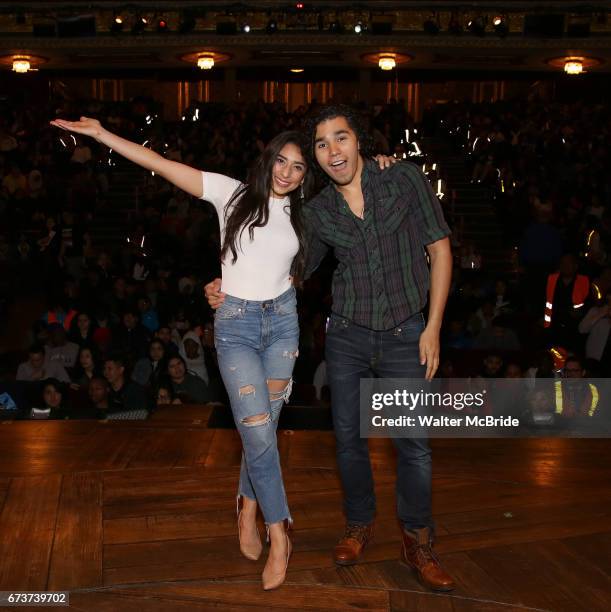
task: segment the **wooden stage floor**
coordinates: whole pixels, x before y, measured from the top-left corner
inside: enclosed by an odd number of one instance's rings
[[[376,537],[360,565],[337,569],[329,554],[343,527],[340,490],[335,466],[333,432],[280,432],[279,439],[289,500],[295,522],[294,553],[285,585],[275,592],[263,592],[259,583],[265,557],[255,563],[242,559],[237,548],[234,499],[240,456],[239,440],[235,431],[207,429],[207,408],[185,407],[143,422],[2,422],[0,428],[0,590],[70,590],[71,609],[86,611],[302,610],[487,611],[548,610],[552,611],[611,610],[611,443],[606,440],[434,440],[434,506],[438,536],[436,550],[460,587],[445,596],[426,592],[399,562],[399,535],[394,512],[394,460],[388,440],[371,441],[379,508]]]

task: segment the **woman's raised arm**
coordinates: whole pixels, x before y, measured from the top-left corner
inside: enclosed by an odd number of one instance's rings
[[[146,169],[154,172],[188,193],[198,198],[202,197],[203,191],[202,172],[187,165],[167,159],[155,152],[143,146],[125,139],[103,128],[98,120],[81,116],[80,121],[69,121],[61,119],[52,120],[50,124],[62,129],[91,137],[131,161]]]

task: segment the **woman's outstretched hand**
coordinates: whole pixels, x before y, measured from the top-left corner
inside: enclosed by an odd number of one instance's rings
[[[95,119],[85,117],[81,117],[79,121],[70,121],[62,119],[57,119],[50,121],[50,124],[56,127],[69,131],[92,137],[98,140],[102,133],[103,129],[99,121]]]

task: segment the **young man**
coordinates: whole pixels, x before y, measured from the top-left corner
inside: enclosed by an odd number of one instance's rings
[[[327,374],[331,390],[338,465],[344,491],[344,506],[347,522],[345,533],[333,551],[337,565],[357,564],[373,532],[376,504],[367,440],[360,437],[359,379],[374,376],[389,378],[433,378],[439,363],[439,334],[451,278],[452,261],[448,236],[450,232],[428,180],[414,164],[399,163],[384,171],[364,158],[369,153],[368,139],[353,109],[335,106],[323,108],[310,123],[315,159],[331,181],[305,208],[308,256],[307,274],[313,273],[331,247],[339,263],[333,277],[333,303],[326,343]],[[431,455],[427,439],[393,439],[398,452],[397,503],[403,538],[402,560],[415,570],[422,583],[433,590],[448,591],[454,588],[453,580],[441,567],[432,550],[433,522],[431,512]],[[210,283],[205,290],[213,308],[223,296],[219,284]],[[422,311],[428,298],[429,307],[426,327]],[[430,257],[430,275],[426,256]]]
[[[135,382],[131,381],[126,378],[126,359],[121,355],[111,355],[104,360],[104,377],[108,382],[110,387],[109,392],[107,413],[116,413],[130,411],[148,410],[149,406],[148,400],[143,388]]]

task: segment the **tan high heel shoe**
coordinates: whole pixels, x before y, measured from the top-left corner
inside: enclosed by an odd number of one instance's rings
[[[292,544],[288,534],[288,529],[285,529],[285,535],[287,547],[286,560],[283,570],[280,572],[274,572],[268,569],[269,558],[263,571],[262,576],[262,584],[264,590],[272,590],[281,586],[285,581],[288,564],[292,551]]]
[[[252,561],[257,561],[260,557],[263,549],[263,545],[261,541],[259,530],[257,525],[257,542],[254,544],[247,544],[242,541],[240,524],[241,520],[243,502],[241,497],[238,497],[236,503],[238,534],[240,550],[243,556]]]

